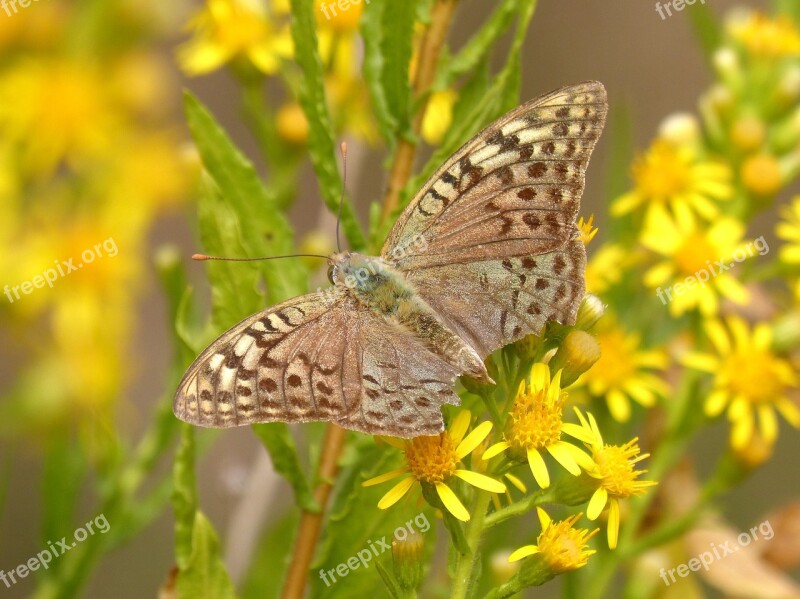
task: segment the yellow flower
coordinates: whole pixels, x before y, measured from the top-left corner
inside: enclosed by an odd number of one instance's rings
[[[577,225],[580,235],[581,240],[586,247],[596,235],[599,230],[598,228],[593,226],[594,222],[594,213],[586,220],[582,217],[578,220]]]
[[[535,545],[523,546],[512,553],[508,558],[508,562],[514,562],[526,557],[536,554],[541,556],[552,572],[561,573],[577,569],[584,566],[596,551],[587,548],[588,541],[599,532],[599,528],[590,532],[585,529],[577,529],[573,528],[583,513],[578,513],[562,521],[553,522],[545,511],[537,506],[537,512],[542,529]]]
[[[752,156],[745,160],[741,167],[741,177],[744,187],[749,191],[758,196],[770,196],[778,192],[783,184],[783,176],[780,163],[774,156],[765,153]]]
[[[594,397],[605,397],[610,413],[615,420],[622,422],[629,420],[631,413],[630,401],[633,400],[645,407],[653,407],[658,396],[665,397],[669,392],[669,388],[665,381],[650,371],[654,369],[663,370],[668,366],[667,354],[659,350],[642,350],[639,335],[627,333],[616,325],[606,325],[595,335],[601,351],[600,358],[595,365],[581,376],[576,383],[576,387],[585,386]]]
[[[786,242],[781,249],[779,256],[782,261],[788,264],[800,264],[800,196],[797,196],[792,202],[783,212],[783,221],[778,224],[776,228],[776,233],[778,237]]]
[[[382,438],[388,443],[402,450],[405,454],[406,466],[362,482],[362,486],[373,486],[403,475],[408,475],[385,494],[378,504],[379,509],[386,509],[396,503],[415,485],[432,485],[444,505],[451,514],[462,521],[468,521],[470,516],[466,508],[447,483],[452,477],[457,477],[478,488],[495,493],[504,493],[506,489],[504,484],[488,476],[458,467],[462,460],[484,441],[492,429],[492,423],[487,421],[480,424],[465,437],[471,418],[471,413],[467,410],[462,410],[454,420],[450,429],[435,436],[422,436],[407,440]]]
[[[606,243],[599,248],[588,261],[585,275],[587,291],[597,294],[602,294],[621,281],[625,269],[631,264],[631,251],[618,244]]]
[[[546,451],[570,473],[576,476],[580,475],[582,466],[591,466],[588,456],[575,446],[560,439],[565,426],[562,420],[563,406],[567,396],[560,388],[561,370],[551,379],[549,366],[540,362],[533,365],[528,381],[522,381],[508,419],[503,441],[489,447],[483,455],[483,459],[487,460],[508,450],[515,459],[527,459],[534,478],[541,488],[550,486],[550,476],[541,452]]]
[[[452,124],[453,108],[458,97],[456,92],[451,89],[434,92],[429,99],[422,122],[422,138],[430,145],[439,145]]]
[[[609,547],[613,549],[617,546],[620,518],[619,500],[643,494],[647,488],[656,485],[656,481],[637,480],[646,470],[634,470],[636,464],[650,455],[640,453],[637,437],[622,446],[605,444],[593,415],[588,413],[588,421],[579,410],[574,408],[581,424],[566,424],[565,429],[575,436],[588,437],[587,445],[591,451],[595,467],[586,473],[599,481],[599,486],[590,499],[587,509],[587,517],[594,521],[608,505],[609,511],[607,535]]]
[[[747,291],[727,270],[735,265],[733,257],[745,252],[741,242],[745,227],[739,222],[730,218],[721,218],[708,227],[701,227],[689,212],[675,220],[667,216],[659,220],[648,220],[641,237],[643,245],[668,259],[657,264],[645,273],[644,284],[656,289],[656,293],[663,304],[668,304],[670,313],[676,317],[697,307],[703,315],[714,315],[718,309],[720,296],[739,304],[745,304],[749,298]]]
[[[179,48],[179,60],[184,70],[191,75],[200,75],[214,71],[234,59],[245,58],[267,75],[277,73],[283,59],[291,57],[293,46],[288,24],[275,24],[258,2],[251,0],[207,0],[205,6],[190,22],[188,26],[195,36]]]
[[[704,405],[705,413],[710,417],[718,416],[727,406],[727,414],[732,423],[731,444],[734,449],[740,450],[750,442],[756,432],[754,417],[758,416],[758,431],[766,444],[772,444],[778,436],[778,424],[775,411],[780,412],[791,426],[800,428],[800,409],[787,397],[787,391],[798,384],[798,377],[790,364],[776,355],[771,349],[773,330],[765,323],[758,323],[750,333],[745,322],[734,316],[727,319],[727,330],[719,320],[712,320],[705,323],[705,331],[716,353],[693,352],[684,357],[683,362],[691,368],[714,374],[713,388]]]
[[[629,213],[645,204],[647,217],[661,220],[668,215],[667,206],[678,216],[693,210],[709,220],[715,217],[719,211],[715,202],[730,200],[733,193],[730,169],[726,164],[698,158],[695,151],[687,146],[676,146],[662,140],[657,140],[646,153],[635,161],[632,171],[635,189],[615,200],[610,213],[616,217]]]
[[[783,16],[771,19],[762,13],[753,11],[743,19],[737,19],[727,27],[732,38],[740,43],[754,56],[766,58],[778,58],[796,56],[800,56],[800,33],[789,17]]]
[[[291,144],[301,146],[307,142],[309,131],[309,124],[304,112],[299,103],[294,102],[284,104],[279,108],[276,118],[276,125],[277,131],[280,136]]]
[[[357,30],[364,7],[365,1],[359,0],[348,0],[344,1],[336,0],[315,0],[315,12],[320,28],[329,28],[338,32],[352,32]]]

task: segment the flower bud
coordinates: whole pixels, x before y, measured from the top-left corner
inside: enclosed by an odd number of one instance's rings
[[[765,153],[752,156],[745,161],[741,168],[741,177],[743,184],[748,191],[758,196],[769,196],[773,195],[780,189],[783,184],[783,177],[780,165],[778,161],[774,156]]]
[[[309,124],[304,112],[298,103],[294,102],[285,104],[280,107],[276,116],[276,125],[277,131],[280,137],[290,143],[296,145],[301,146],[305,144],[308,138],[309,130]]]
[[[664,119],[659,127],[659,137],[664,140],[675,146],[690,145],[694,145],[700,140],[700,126],[696,117],[690,113],[683,112],[681,113],[674,113],[668,116]]]
[[[755,117],[742,117],[735,122],[731,129],[731,141],[740,149],[747,152],[759,149],[763,144],[766,137],[766,128],[763,122],[759,119]]]
[[[586,293],[579,307],[574,327],[580,330],[586,331],[590,331],[602,317],[605,311],[605,305],[599,297],[591,293]]]
[[[403,591],[416,591],[423,580],[424,546],[424,537],[414,529],[404,540],[393,540],[392,545],[392,552],[393,568],[396,579]]]
[[[589,369],[600,357],[600,348],[596,339],[590,334],[580,330],[572,330],[567,334],[550,363],[551,370],[556,371],[563,368],[562,379],[562,387],[566,387],[573,383],[578,377]]]

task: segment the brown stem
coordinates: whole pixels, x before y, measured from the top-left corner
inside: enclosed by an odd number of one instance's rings
[[[346,430],[330,422],[326,429],[320,460],[318,476],[320,481],[314,492],[314,497],[320,508],[318,512],[303,511],[285,584],[281,595],[281,599],[302,599],[308,579],[308,570],[318,542],[326,506],[338,471],[338,461],[344,446]]]
[[[431,12],[431,22],[421,39],[418,55],[418,66],[413,85],[414,96],[419,96],[431,87],[434,81],[440,54],[449,30],[458,0],[436,0]],[[384,222],[397,208],[401,191],[410,178],[416,154],[417,144],[404,138],[399,141],[397,149],[391,169],[386,194],[383,202],[382,219]],[[413,124],[413,134],[419,134],[428,100],[426,96],[419,105]]]

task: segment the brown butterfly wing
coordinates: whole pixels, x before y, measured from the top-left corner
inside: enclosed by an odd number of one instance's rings
[[[546,321],[572,322],[584,290],[585,252],[575,224],[589,158],[606,121],[607,103],[605,88],[596,81],[566,87],[522,105],[483,130],[452,157],[429,180],[400,216],[381,253],[399,267],[423,297],[441,317],[483,356],[501,346],[532,333],[538,333]],[[423,246],[423,251],[398,253],[398,248]]]
[[[407,437],[440,432],[443,426],[440,408],[443,403],[459,403],[452,389],[452,382],[458,373],[409,334],[399,331],[367,310],[343,291],[337,291],[333,299],[318,292],[298,297],[249,317],[230,329],[201,354],[188,370],[180,384],[174,400],[174,413],[183,420],[200,426],[223,427],[276,421],[295,422],[326,420],[354,430]]]

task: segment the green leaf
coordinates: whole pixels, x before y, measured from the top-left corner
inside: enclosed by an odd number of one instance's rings
[[[774,12],[778,14],[784,14],[794,19],[796,25],[800,26],[800,4],[795,0],[775,0],[774,5]]]
[[[722,36],[722,29],[709,5],[697,3],[691,10],[686,11],[688,15],[696,37],[704,54],[707,61],[711,63],[714,52],[718,49],[721,44]]]
[[[402,454],[393,448],[376,445],[369,439],[360,449],[355,459],[340,475],[338,486],[340,490],[330,511],[331,515],[325,529],[325,537],[319,548],[311,573],[311,596],[320,599],[348,599],[352,597],[386,597],[385,586],[375,567],[375,562],[380,559],[391,559],[390,553],[378,541],[391,545],[394,531],[412,521],[412,526],[421,532],[413,522],[422,512],[430,527],[424,534],[427,548],[434,545],[432,511],[429,507],[420,508],[412,501],[405,499],[386,510],[379,510],[376,503],[400,479],[371,487],[362,487],[361,483],[366,479],[397,468]],[[347,570],[346,579],[335,574],[335,568],[340,564],[346,564],[351,557],[358,567]],[[319,570],[325,570],[328,584],[323,580]],[[360,551],[367,568],[357,559]],[[329,570],[334,570],[335,581],[329,575]]]
[[[269,452],[274,469],[283,476],[293,488],[298,505],[303,509],[309,511],[319,511],[319,506],[313,497],[312,491],[299,460],[294,440],[287,425],[283,423],[270,423],[268,424],[258,424],[251,427],[253,431]]]
[[[407,0],[403,2],[386,2],[382,13],[383,36],[381,42],[381,49],[384,62],[381,80],[392,116],[398,127],[395,137],[410,137],[412,114],[411,108],[412,92],[409,77],[409,70],[413,48],[414,25],[416,16],[416,0]]]
[[[233,584],[223,563],[217,536],[211,524],[201,511],[197,511],[192,529],[191,552],[185,565],[179,573],[176,582],[177,596],[181,599],[235,599],[236,595]]]
[[[218,192],[212,210],[201,213],[201,230],[209,238],[214,227],[219,225],[216,218],[225,218],[226,231],[217,238],[220,247],[209,247],[208,251],[221,251],[234,257],[253,257],[282,255],[293,253],[293,230],[272,195],[267,191],[252,165],[239,151],[206,108],[187,91],[185,95],[185,108],[190,129],[205,167]],[[305,288],[306,272],[300,260],[290,263],[279,261],[267,261],[250,264],[250,270],[261,274],[266,284],[266,296],[273,303],[298,294]],[[230,324],[248,314],[241,311]],[[220,203],[228,208],[228,213],[221,213]],[[236,242],[230,237],[234,234],[240,235]]]
[[[486,23],[453,58],[447,61],[440,61],[435,89],[445,89],[451,87],[456,80],[463,75],[472,72],[480,65],[486,62],[498,39],[509,29],[518,11],[518,0],[504,0],[494,12]]]
[[[295,49],[295,59],[303,73],[299,93],[299,100],[310,126],[308,144],[312,163],[318,179],[321,194],[328,208],[334,215],[338,212],[342,183],[337,161],[337,152],[335,146],[335,136],[326,101],[323,66],[318,51],[313,0],[291,0],[291,26]],[[341,226],[349,242],[351,249],[358,251],[365,247],[366,242],[351,205],[346,202],[342,208]]]
[[[395,133],[398,128],[398,123],[390,109],[386,91],[383,85],[383,74],[385,70],[385,61],[383,53],[383,17],[387,3],[374,1],[366,5],[362,14],[360,30],[364,43],[364,57],[362,72],[370,97],[373,113],[376,119],[381,137],[388,147],[390,155],[394,150],[397,140]]]
[[[193,427],[182,423],[180,444],[177,449],[173,465],[173,486],[172,502],[175,519],[175,553],[178,566],[182,569],[187,568],[192,552],[192,537],[197,506],[197,499],[195,469],[195,436]]]

